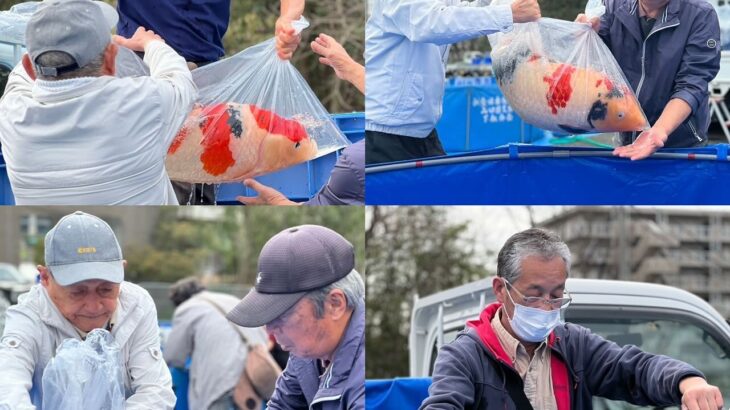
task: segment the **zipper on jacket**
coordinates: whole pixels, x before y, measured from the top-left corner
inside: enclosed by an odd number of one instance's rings
[[[637,101],[639,100],[639,96],[642,89],[643,83],[645,79],[646,72],[645,71],[645,54],[646,44],[649,38],[655,33],[663,30],[668,28],[675,27],[679,25],[679,23],[675,23],[677,24],[662,27],[657,30],[650,32],[647,36],[643,41],[642,47],[641,66],[642,74],[639,83],[637,87],[636,96]],[[637,132],[633,130],[632,135],[632,143],[636,140],[636,136]]]
[[[697,132],[690,118],[687,122],[689,127],[696,139],[700,142],[704,141],[702,139]]]

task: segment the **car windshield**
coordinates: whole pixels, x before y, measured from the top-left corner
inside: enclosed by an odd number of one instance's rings
[[[695,324],[672,319],[652,319],[630,318],[604,319],[573,318],[567,316],[566,320],[591,329],[595,333],[615,342],[620,345],[633,344],[648,352],[666,355],[687,362],[704,373],[710,383],[719,387],[726,401],[730,398],[730,349],[726,340],[723,345],[713,336]],[[655,407],[647,407],[635,406],[622,402],[611,401],[600,398],[594,398],[594,409],[599,410],[655,409]],[[673,410],[679,407],[668,407]]]

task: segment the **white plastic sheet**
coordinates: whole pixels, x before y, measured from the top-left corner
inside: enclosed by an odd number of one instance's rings
[[[631,88],[611,52],[588,24],[578,23],[548,18],[542,18],[535,22],[516,24],[511,32],[489,36],[494,73],[501,90],[511,106],[524,121],[540,128],[562,134],[579,134],[595,132],[639,131],[649,128],[649,124]],[[604,13],[600,0],[590,2],[586,11],[589,15],[598,16]],[[510,0],[497,0],[496,4],[509,4]]]
[[[123,410],[125,405],[124,383],[120,348],[108,331],[101,329],[96,329],[89,333],[85,341],[74,339],[65,339],[57,349],[56,356],[50,360],[44,371],[42,379],[44,410]]]

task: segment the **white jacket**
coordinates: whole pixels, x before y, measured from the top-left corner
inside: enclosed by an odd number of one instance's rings
[[[196,97],[196,89],[185,61],[168,46],[160,41],[152,41],[147,46],[144,59],[150,68],[151,76],[119,78],[108,76],[52,81],[32,81],[19,63],[9,77],[5,93],[0,103],[0,141],[16,205],[171,205],[177,203],[164,163],[168,148],[190,112]]]
[[[36,285],[26,294],[20,297],[19,303],[7,310],[4,334],[0,342],[0,409],[6,406],[14,410],[22,410],[40,408],[42,403],[42,375],[46,365],[62,341],[68,338],[81,339],[72,324],[62,316],[41,285]],[[176,401],[172,388],[171,376],[160,351],[159,330],[155,304],[147,291],[132,283],[122,282],[112,334],[121,348],[125,377],[126,409],[173,409]]]
[[[170,366],[184,368],[187,358],[192,356],[188,397],[189,409],[205,410],[216,400],[233,389],[238,381],[243,370],[248,350],[233,326],[207,299],[212,300],[227,313],[241,301],[232,295],[205,291],[195,295],[176,308],[173,316],[172,327],[165,344],[164,357]],[[263,328],[240,328],[251,344],[267,343],[267,336]]]

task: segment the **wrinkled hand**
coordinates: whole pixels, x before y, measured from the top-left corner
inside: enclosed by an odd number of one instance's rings
[[[356,63],[349,55],[342,45],[329,35],[325,34],[320,34],[311,44],[311,48],[316,54],[320,55],[319,62],[333,68],[337,77],[343,80],[349,80],[352,68]]]
[[[594,31],[598,32],[600,27],[600,18],[598,17],[594,17],[590,19],[584,14],[580,13],[577,17],[575,21],[575,22],[588,24],[591,26]]]
[[[154,40],[165,41],[160,36],[156,34],[151,30],[147,30],[140,26],[135,32],[132,37],[128,39],[118,35],[113,35],[113,41],[117,44],[135,51],[143,52],[147,44]]]
[[[681,381],[679,387],[682,394],[682,410],[722,410],[724,406],[722,395],[718,387],[710,385],[701,377],[688,377]]]
[[[514,23],[524,23],[534,21],[541,17],[541,12],[537,0],[515,0],[511,5],[513,20]]]
[[[275,189],[262,184],[253,179],[247,179],[243,182],[245,186],[255,190],[259,195],[255,197],[237,196],[236,199],[240,202],[247,205],[296,205],[296,203],[287,199],[284,195]]]
[[[275,28],[276,46],[277,54],[281,60],[289,60],[298,46],[301,40],[301,36],[297,34],[292,26],[292,21],[290,18],[282,16],[277,19]]]
[[[614,155],[624,158],[629,158],[632,160],[637,160],[645,158],[651,155],[657,150],[663,147],[668,137],[667,133],[661,130],[654,128],[642,132],[636,140],[632,144],[615,148],[613,152]]]

